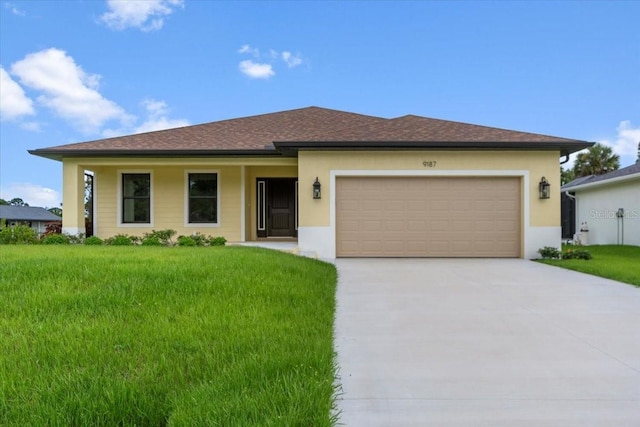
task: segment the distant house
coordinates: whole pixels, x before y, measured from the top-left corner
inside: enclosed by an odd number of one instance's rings
[[[593,176],[581,177],[563,186],[562,191],[572,199],[574,213],[571,219],[571,209],[563,209],[563,224],[573,219],[577,236],[584,244],[613,244],[640,245],[640,162],[630,166],[599,176]]]
[[[22,225],[27,225],[35,230],[39,233],[45,233],[46,223],[53,221],[60,221],[63,219],[41,207],[18,206],[0,205],[0,220],[6,220],[7,226]]]

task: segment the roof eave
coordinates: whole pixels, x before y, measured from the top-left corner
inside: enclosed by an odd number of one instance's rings
[[[286,155],[294,155],[299,151],[323,151],[368,150],[387,151],[400,150],[404,151],[411,150],[449,150],[453,149],[474,150],[482,150],[559,151],[562,157],[592,146],[595,142],[580,141],[546,142],[489,142],[467,141],[312,141],[274,141],[273,143],[277,150]]]
[[[63,150],[38,149],[34,150],[27,150],[30,154],[54,160],[61,161],[65,158],[94,157],[161,157],[185,158],[194,157],[245,157],[249,156],[254,157],[273,157],[282,156],[283,154],[275,149],[219,150],[86,150]]]
[[[620,183],[628,181],[640,180],[640,174],[636,173],[608,179],[599,180],[594,182],[590,182],[582,184],[578,184],[570,187],[563,186],[561,190],[566,191],[572,192],[576,190],[580,190],[587,189],[614,184]]]

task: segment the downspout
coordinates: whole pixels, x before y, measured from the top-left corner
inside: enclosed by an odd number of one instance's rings
[[[560,165],[567,163],[569,160],[569,155],[567,154],[568,155],[564,155],[565,159],[561,161],[560,160]]]

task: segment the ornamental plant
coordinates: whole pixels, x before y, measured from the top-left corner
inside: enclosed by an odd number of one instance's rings
[[[49,245],[66,245],[70,243],[69,237],[63,234],[52,234],[45,236],[42,240],[42,244]]]
[[[592,255],[591,254],[588,250],[584,249],[567,249],[566,251],[562,253],[562,259],[577,259],[588,260],[592,259]]]
[[[540,254],[543,259],[558,259],[561,257],[561,253],[557,248],[548,246],[546,246],[538,250],[539,255]]]

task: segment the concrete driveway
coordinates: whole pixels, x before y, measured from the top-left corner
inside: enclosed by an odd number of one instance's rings
[[[342,412],[340,424],[350,426],[577,426],[640,426],[640,289],[617,282],[517,259],[338,259],[336,263],[339,274],[336,323],[336,344],[342,393],[337,405]]]

